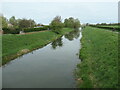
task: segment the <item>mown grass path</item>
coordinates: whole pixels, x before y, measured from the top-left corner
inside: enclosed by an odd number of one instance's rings
[[[82,60],[83,61],[79,64],[78,65],[77,73],[78,81],[78,87],[83,88],[94,88],[92,87],[99,88],[117,88],[118,86],[118,33],[112,32],[107,31],[109,30],[87,26],[84,30],[83,28],[82,34],[83,36],[81,40],[82,45],[82,49],[80,51],[80,57]]]
[[[16,35],[20,35],[31,34],[42,32],[47,32],[49,30],[43,30],[45,31],[41,31],[31,32],[18,34]]]

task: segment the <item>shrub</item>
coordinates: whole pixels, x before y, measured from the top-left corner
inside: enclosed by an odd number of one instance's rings
[[[19,33],[21,29],[19,28],[2,28],[5,35],[6,34],[19,34]]]

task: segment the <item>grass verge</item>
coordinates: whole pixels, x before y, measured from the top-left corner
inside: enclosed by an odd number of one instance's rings
[[[78,86],[80,88],[117,88],[118,86],[118,34],[114,32],[109,32],[108,30],[87,26],[82,32],[83,37],[82,37],[81,41],[82,45],[80,52],[81,63],[77,65],[77,70],[76,70]]]
[[[15,35],[11,34],[3,35],[2,38],[2,43],[3,47],[1,48],[3,48],[2,53],[2,65],[3,65],[10,61],[11,60],[16,59],[14,58],[18,58],[17,57],[32,51],[36,49],[40,48],[46,45],[52,41],[67,33],[72,31],[73,29],[68,28],[64,28],[60,31],[62,31],[61,34],[55,34],[55,33],[51,31],[41,32],[31,34],[21,35]]]

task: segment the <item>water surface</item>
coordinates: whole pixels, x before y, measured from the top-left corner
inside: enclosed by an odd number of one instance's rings
[[[3,88],[72,88],[76,87],[76,84],[74,75],[74,71],[76,67],[77,63],[79,63],[80,62],[79,57],[77,54],[79,53],[80,45],[80,38],[82,37],[80,31],[78,30],[75,31],[70,33],[66,35],[65,35],[51,43],[44,47],[27,54],[14,60],[7,64],[3,67]]]

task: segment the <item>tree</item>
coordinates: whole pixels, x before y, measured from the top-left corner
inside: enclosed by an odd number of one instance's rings
[[[69,25],[69,20],[67,19],[65,19],[64,22],[65,27],[68,27]]]
[[[71,17],[67,20],[69,21],[68,25],[70,28],[74,28],[74,19],[75,18]]]
[[[19,28],[26,28],[30,27],[30,24],[28,20],[26,19],[23,19],[19,20]]]
[[[74,28],[74,24],[73,26],[74,22],[74,18],[72,17],[69,18],[64,20],[65,27]]]
[[[30,28],[35,26],[36,24],[34,20],[30,19],[29,20],[25,19],[20,19],[18,20],[19,26],[19,28]]]
[[[61,18],[61,16],[56,16],[52,21],[50,24],[50,27],[53,29],[51,30],[58,34],[62,33],[61,32],[62,27],[63,29],[63,24]]]
[[[77,19],[75,19],[74,22],[74,28],[76,29],[80,27],[81,25],[80,26],[80,21]]]
[[[2,22],[2,28],[7,28],[8,27],[8,23],[7,19],[3,16],[0,16],[0,18]]]
[[[80,21],[77,19],[75,19],[72,17],[69,18],[64,20],[64,23],[65,27],[74,28],[79,28],[80,26]]]
[[[29,22],[30,27],[34,27],[36,24],[34,20],[30,19],[28,20]]]
[[[13,25],[13,26],[17,26],[17,19],[16,21],[15,16],[13,16],[9,19],[9,23]]]

